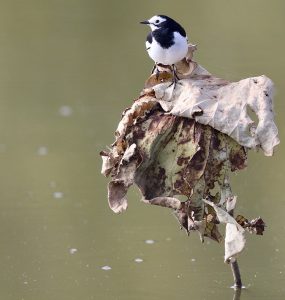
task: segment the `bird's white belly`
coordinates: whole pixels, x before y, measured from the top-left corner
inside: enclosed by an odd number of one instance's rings
[[[146,43],[146,47],[149,48],[148,51],[149,56],[157,63],[160,63],[166,65],[171,65],[176,63],[181,60],[187,55],[188,49],[188,45],[187,40],[186,38],[181,36],[180,34],[175,32],[174,35],[174,45],[166,49],[161,47],[159,43],[157,43],[155,39],[153,39],[151,44],[150,45],[147,41]]]

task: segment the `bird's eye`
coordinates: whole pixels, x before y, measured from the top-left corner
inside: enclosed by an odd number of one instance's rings
[[[158,24],[159,22],[159,20],[156,20],[155,23]]]

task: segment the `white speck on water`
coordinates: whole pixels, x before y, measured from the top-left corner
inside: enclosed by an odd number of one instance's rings
[[[137,258],[133,260],[137,263],[142,263],[143,261],[143,259],[139,258]]]
[[[74,248],[70,248],[69,251],[70,254],[74,254],[79,251],[77,250],[79,249]]]
[[[144,241],[146,242],[144,243],[149,244],[153,244],[156,242],[153,240],[149,239]]]
[[[22,282],[26,285],[29,283],[26,281]]]
[[[44,156],[48,154],[48,148],[44,146],[40,146],[37,151],[37,154],[40,156]]]
[[[192,257],[191,262],[196,262],[196,260],[197,259],[193,258]]]
[[[277,248],[274,250],[277,252],[279,252],[279,249]]]
[[[68,117],[72,115],[73,111],[73,110],[70,106],[64,105],[65,106],[61,106],[59,109],[59,114],[64,117]]]
[[[53,196],[55,199],[59,199],[63,198],[63,193],[61,192],[55,192],[54,191]]]
[[[107,265],[100,268],[103,270],[108,271],[112,269],[110,266]]]

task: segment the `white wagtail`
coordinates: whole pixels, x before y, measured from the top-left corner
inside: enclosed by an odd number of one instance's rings
[[[163,15],[156,15],[148,20],[140,22],[142,24],[146,24],[150,26],[151,32],[147,35],[146,44],[146,49],[149,55],[156,65],[159,64],[172,66],[173,77],[173,81],[175,84],[178,78],[175,71],[174,64],[178,62],[184,58],[187,54],[188,50],[188,41],[186,33],[183,27],[174,20],[167,16]]]

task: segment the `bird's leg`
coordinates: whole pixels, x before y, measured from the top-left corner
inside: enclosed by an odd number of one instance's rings
[[[173,85],[174,85],[174,89],[176,86],[176,85],[180,79],[179,78],[176,72],[176,69],[174,64],[170,67],[172,67],[172,72],[173,78],[171,84],[170,83],[169,87]]]
[[[155,76],[156,74],[156,80],[158,80],[160,72],[159,71],[157,67],[157,63],[156,62],[152,69],[151,74],[152,75],[156,69]]]
[[[160,73],[159,69],[157,68],[157,64],[155,64],[156,72],[156,80],[158,80]]]
[[[174,80],[176,80],[176,82],[180,80],[180,79],[177,74],[175,65],[173,63],[172,67],[172,71]]]
[[[153,74],[156,68],[156,64],[155,64],[152,69],[151,72],[151,76]]]

